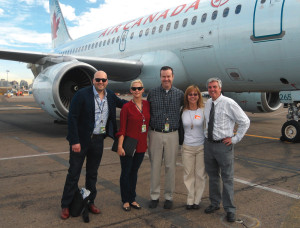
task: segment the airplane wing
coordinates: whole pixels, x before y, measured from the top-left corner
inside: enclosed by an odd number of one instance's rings
[[[141,61],[133,60],[118,59],[106,58],[90,57],[86,56],[66,56],[59,54],[53,53],[49,53],[35,52],[10,50],[0,49],[0,59],[7,60],[23,62],[25,63],[40,64],[43,58],[47,57],[50,58],[58,58],[65,57],[70,61],[75,59],[81,62],[84,62],[91,65],[97,69],[105,71],[109,75],[109,79],[115,81],[122,81],[120,82],[132,80],[136,78],[140,75],[143,64]]]

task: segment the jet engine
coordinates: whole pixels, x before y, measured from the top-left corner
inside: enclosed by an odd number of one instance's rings
[[[270,112],[271,112],[275,111],[279,109],[281,105],[278,92],[268,93],[270,92],[244,92],[240,93],[232,92],[224,92],[223,94],[226,96],[231,98],[237,102],[244,111],[255,113]]]
[[[74,95],[79,89],[92,85],[93,74],[97,71],[94,67],[85,63],[73,60],[51,65],[41,71],[35,79],[33,85],[33,94],[36,101],[41,107],[41,108],[47,112],[57,120],[63,121],[67,120],[68,111],[70,106],[71,100]]]

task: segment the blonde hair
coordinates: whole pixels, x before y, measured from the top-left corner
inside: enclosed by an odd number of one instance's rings
[[[139,79],[135,79],[137,80],[132,81],[130,87],[131,88],[132,87],[134,83],[140,83],[142,87],[144,87],[143,84],[143,82]]]
[[[184,97],[184,110],[189,109],[189,107],[188,94],[189,94],[193,91],[195,91],[198,95],[199,98],[197,102],[197,107],[200,108],[204,107],[203,99],[199,88],[195,85],[192,85],[188,87],[185,92]]]

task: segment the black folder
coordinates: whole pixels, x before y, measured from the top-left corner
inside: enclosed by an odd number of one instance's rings
[[[123,148],[124,150],[126,155],[129,156],[133,157],[136,150],[136,145],[137,147],[138,140],[135,139],[125,135],[123,143]],[[112,151],[117,152],[118,148],[118,139],[119,138],[115,139],[113,144],[112,147]]]

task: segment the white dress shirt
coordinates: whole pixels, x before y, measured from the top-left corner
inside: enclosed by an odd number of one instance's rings
[[[227,137],[232,137],[232,144],[238,143],[244,136],[250,125],[250,120],[241,108],[235,101],[230,98],[226,97],[221,94],[218,98],[214,101],[211,98],[207,100],[204,112],[206,124],[205,132],[205,136],[207,139],[207,129],[212,102],[214,103],[215,109],[214,107],[215,113],[214,119],[213,136],[213,140],[221,140]],[[238,127],[236,134],[234,136],[234,129],[236,123]]]

